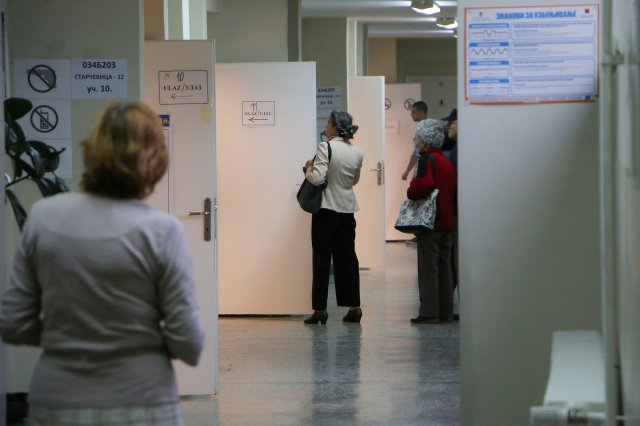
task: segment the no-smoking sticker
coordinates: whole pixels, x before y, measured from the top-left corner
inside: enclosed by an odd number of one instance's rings
[[[28,99],[67,99],[71,97],[70,66],[70,60],[30,59],[17,59],[13,61],[13,75],[15,91],[15,96]]]
[[[54,69],[45,64],[38,64],[29,70],[28,77],[28,85],[35,91],[39,93],[46,93],[55,88],[57,78]]]

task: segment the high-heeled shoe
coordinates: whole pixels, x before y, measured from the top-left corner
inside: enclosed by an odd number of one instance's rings
[[[326,324],[328,318],[328,314],[326,310],[315,310],[312,315],[304,320],[305,325],[306,324],[316,324],[319,322],[322,324]]]
[[[360,307],[355,307],[357,308],[350,308],[346,315],[342,318],[343,322],[346,322],[359,323],[361,319],[362,315],[362,311]]]

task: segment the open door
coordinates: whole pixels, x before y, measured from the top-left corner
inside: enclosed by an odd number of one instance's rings
[[[384,102],[384,77],[351,77],[348,81],[348,111],[353,117],[354,122],[359,128],[352,142],[364,150],[364,159],[360,181],[354,188],[360,209],[356,216],[357,225],[356,232],[356,250],[361,268],[382,268],[384,264],[385,224],[385,197],[384,142],[385,138],[384,127],[385,123]]]
[[[385,239],[388,241],[409,240],[413,235],[399,232],[393,227],[398,216],[401,203],[406,199],[406,193],[410,180],[402,180],[401,176],[407,166],[410,155],[414,148],[413,139],[415,132],[416,124],[410,116],[412,103],[420,99],[421,88],[419,83],[412,83],[408,84],[385,84],[385,172],[386,176],[385,189],[386,218],[385,223]]]
[[[180,362],[174,363],[181,395],[203,395],[217,393],[217,367],[218,363],[217,340],[218,333],[216,231],[215,204],[216,200],[215,171],[214,52],[213,41],[145,41],[145,100],[163,119],[170,149],[170,173],[148,200],[155,207],[164,208],[177,217],[183,226],[196,272],[196,291],[200,312],[200,318],[206,334],[206,344],[197,367],[190,367]]]

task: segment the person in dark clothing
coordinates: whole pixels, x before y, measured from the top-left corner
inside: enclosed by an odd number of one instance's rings
[[[442,121],[446,122],[446,129],[445,140],[441,149],[441,150],[446,157],[450,159],[450,160],[457,171],[457,108],[454,108],[448,116],[442,118]]]

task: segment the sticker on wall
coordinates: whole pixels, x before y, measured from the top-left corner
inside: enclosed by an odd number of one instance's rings
[[[322,109],[341,110],[342,108],[341,91],[340,87],[318,87],[316,93],[316,105],[318,109]]]
[[[172,71],[158,71],[159,98],[159,104],[164,105],[187,104],[209,104],[208,87],[208,70],[174,70]]]
[[[71,125],[70,100],[35,100],[31,99],[33,106],[32,110],[22,118],[17,121],[24,131],[27,138],[35,140],[52,139],[71,139]]]
[[[27,59],[13,60],[13,74],[15,93],[16,97],[31,99],[65,99],[70,97],[70,60]]]
[[[72,97],[76,99],[95,99],[126,98],[128,93],[127,86],[127,61],[123,59],[73,59],[71,63]]]
[[[384,102],[385,104],[385,110],[389,110],[391,108],[392,104],[391,100],[389,98],[385,98]]]
[[[242,126],[253,127],[271,126],[275,125],[275,101],[242,101]]]
[[[407,110],[411,110],[412,107],[415,102],[415,100],[411,98],[406,98],[404,102],[404,108]]]

